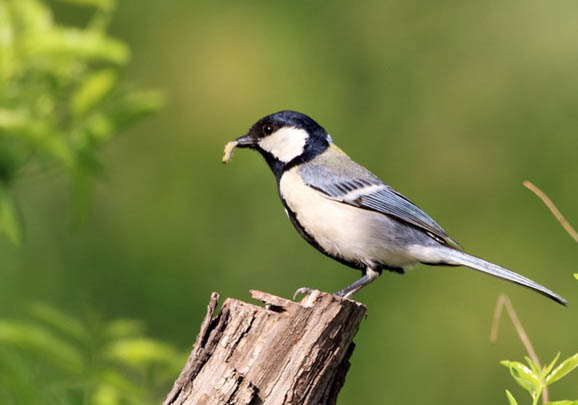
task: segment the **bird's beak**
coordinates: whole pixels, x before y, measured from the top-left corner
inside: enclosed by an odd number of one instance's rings
[[[243,136],[236,139],[237,145],[237,147],[242,148],[252,148],[257,144],[257,140],[249,135],[248,134]]]
[[[231,160],[234,149],[238,147],[241,148],[248,148],[255,149],[258,143],[257,139],[256,139],[248,134],[227,143],[225,147],[224,154],[222,159],[223,163],[227,163]]]

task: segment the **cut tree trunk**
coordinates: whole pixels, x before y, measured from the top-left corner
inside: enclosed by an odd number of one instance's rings
[[[215,404],[256,405],[330,405],[335,404],[350,365],[349,359],[354,349],[353,339],[366,312],[366,307],[360,303],[318,291],[313,291],[299,303],[258,291],[251,291],[253,298],[267,304],[263,307],[229,298],[225,301],[219,314],[214,316],[219,297],[217,293],[212,294],[204,321],[191,353],[182,372],[164,401],[164,405],[211,405]]]

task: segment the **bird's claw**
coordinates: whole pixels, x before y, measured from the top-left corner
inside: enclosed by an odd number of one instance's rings
[[[296,290],[293,295],[293,300],[297,300],[296,299],[298,296],[303,294],[307,296],[313,292],[313,289],[307,287],[303,287]]]

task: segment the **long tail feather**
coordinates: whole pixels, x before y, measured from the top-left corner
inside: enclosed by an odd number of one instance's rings
[[[444,248],[444,254],[449,260],[451,264],[462,265],[515,283],[531,289],[563,305],[567,306],[567,301],[563,298],[549,289],[531,280],[512,271],[492,263],[479,258],[457,250],[449,248]]]

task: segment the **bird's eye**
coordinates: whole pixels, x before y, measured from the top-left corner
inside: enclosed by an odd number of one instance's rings
[[[263,127],[263,131],[264,135],[271,135],[273,133],[273,129],[271,125],[264,125]]]

